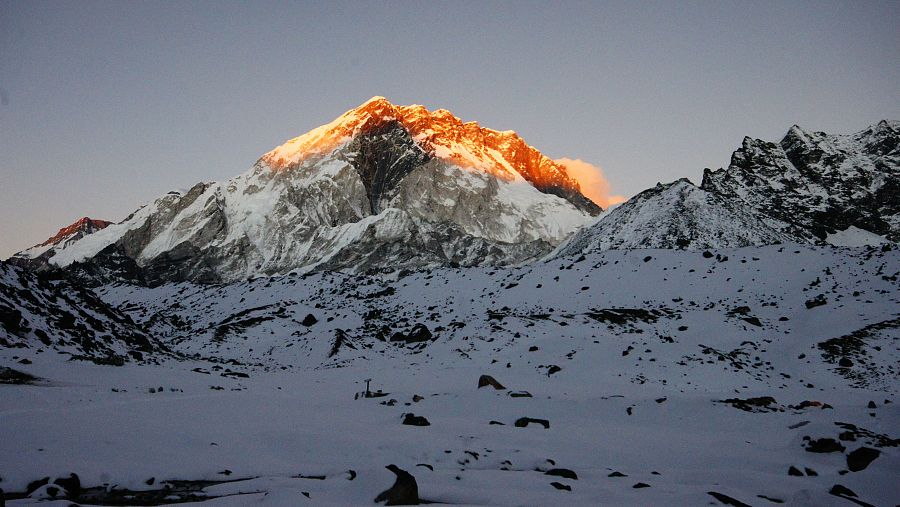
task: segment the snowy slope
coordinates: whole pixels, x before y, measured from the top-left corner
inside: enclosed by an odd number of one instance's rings
[[[79,504],[99,504],[111,495],[204,500],[203,505],[367,505],[395,479],[383,466],[394,463],[415,476],[422,499],[456,505],[710,505],[732,498],[750,505],[845,505],[838,484],[872,505],[893,505],[900,501],[897,403],[900,326],[900,251],[780,245],[717,251],[716,257],[680,250],[609,251],[514,268],[437,269],[382,277],[329,273],[264,278],[221,286],[181,283],[148,288],[120,284],[99,289],[100,295],[192,359],[153,366],[98,367],[25,351],[0,350],[0,365],[10,365],[10,354],[26,355],[35,363],[17,369],[70,387],[0,386],[0,476],[11,506],[33,502],[20,497],[34,479],[77,473],[86,491]],[[508,389],[476,388],[482,374],[490,374]],[[865,447],[877,455],[862,471],[853,458]],[[427,418],[429,427],[402,425],[406,412]],[[514,425],[522,416],[547,420],[550,427]],[[365,399],[366,379],[386,396]],[[418,323],[428,328],[431,338],[414,331]]]
[[[199,184],[185,193],[172,192],[143,207],[125,220],[75,242],[55,248],[49,258],[41,257],[51,267],[67,267],[76,262],[91,264],[84,271],[112,273],[119,271],[104,265],[106,257],[132,260],[141,270],[140,277],[152,284],[175,280],[233,281],[260,274],[279,274],[297,270],[336,269],[354,271],[449,265],[510,264],[538,257],[552,249],[600,209],[581,194],[577,185],[560,166],[523,142],[514,132],[499,132],[462,122],[443,110],[431,112],[420,106],[400,107],[376,97],[341,117],[264,155],[250,171],[224,182]]]
[[[788,224],[770,219],[737,201],[700,189],[685,178],[669,184],[660,184],[639,194],[601,217],[597,222],[578,231],[554,253],[560,256],[570,256],[612,249],[641,249],[654,248],[699,250],[700,249],[731,248],[799,241],[797,237],[787,232]]]

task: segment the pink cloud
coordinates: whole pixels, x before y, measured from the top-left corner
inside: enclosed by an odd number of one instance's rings
[[[610,185],[601,168],[579,159],[560,158],[555,160],[555,162],[565,167],[568,174],[579,183],[583,194],[597,204],[605,209],[611,205],[620,203],[626,201],[626,197],[619,195],[612,195]]]

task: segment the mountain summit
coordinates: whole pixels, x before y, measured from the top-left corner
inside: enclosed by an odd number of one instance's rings
[[[383,97],[376,96],[329,123],[291,140],[263,155],[262,160],[274,170],[286,170],[298,167],[311,158],[326,156],[342,145],[359,136],[385,135],[395,130],[404,131],[429,158],[435,158],[458,167],[487,173],[506,181],[512,181],[520,176],[542,192],[562,197],[589,214],[597,215],[602,209],[583,195],[578,183],[567,172],[564,166],[550,159],[528,144],[513,131],[498,131],[479,126],[477,122],[463,122],[444,108],[431,111],[420,105],[396,106]],[[358,165],[365,165],[366,161],[360,161]]]
[[[550,160],[511,131],[500,132],[462,121],[445,110],[428,111],[424,106],[395,106],[382,97],[375,97],[335,119],[264,154],[249,171],[222,183],[199,183],[186,192],[170,192],[131,214],[123,221],[71,243],[55,246],[36,255],[30,250],[17,254],[11,261],[39,268],[70,267],[103,279],[141,280],[151,284],[185,280],[209,282],[233,281],[251,276],[314,270],[361,271],[451,265],[486,265],[517,263],[543,256],[602,210],[585,196],[563,166]]]

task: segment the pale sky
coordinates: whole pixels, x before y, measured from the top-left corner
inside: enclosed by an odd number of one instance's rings
[[[223,180],[248,170],[262,153],[333,118],[377,94],[399,104],[421,103],[431,109],[446,108],[464,120],[499,130],[511,129],[552,158],[578,159],[603,168],[612,193],[630,196],[658,182],[688,177],[698,183],[703,167],[724,167],[744,136],[777,141],[792,124],[833,133],[852,133],[883,119],[900,119],[900,2],[678,2],[307,2],[54,2],[0,1],[0,259],[42,241],[82,216],[118,221],[156,196],[203,181]]]

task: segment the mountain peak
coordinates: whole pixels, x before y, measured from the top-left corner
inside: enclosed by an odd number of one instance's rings
[[[421,105],[397,106],[381,96],[375,96],[329,123],[291,140],[265,154],[260,160],[273,171],[289,170],[300,167],[309,160],[316,160],[329,155],[358,137],[394,124],[405,131],[415,144],[430,156],[469,171],[487,173],[507,181],[523,179],[544,193],[556,195],[570,201],[577,207],[595,216],[602,209],[583,195],[579,183],[567,173],[565,166],[555,162],[527,143],[513,130],[500,131],[482,127],[475,121],[464,122],[448,110],[440,108],[432,111]]]
[[[67,227],[62,228],[52,237],[37,246],[46,246],[55,245],[72,237],[77,234],[87,235],[97,231],[103,229],[112,224],[112,222],[101,220],[96,220],[89,217],[83,217]]]

